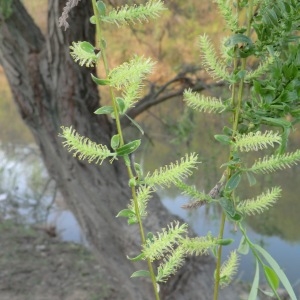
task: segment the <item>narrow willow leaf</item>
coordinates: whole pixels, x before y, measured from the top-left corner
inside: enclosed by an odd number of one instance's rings
[[[241,180],[242,175],[241,172],[237,172],[233,174],[230,178],[226,184],[225,189],[225,191],[230,192],[231,192],[235,189],[236,189],[239,184]]]
[[[122,98],[118,97],[117,96],[116,100],[118,108],[118,110],[121,115],[125,113],[126,109],[124,100]]]
[[[97,85],[100,85],[104,86],[105,85],[109,85],[110,81],[106,79],[100,79],[95,76],[92,74],[91,75],[92,79]]]
[[[133,119],[126,114],[125,115],[131,122],[141,133],[143,135],[144,135],[144,131],[140,125]]]
[[[257,182],[255,177],[254,176],[251,172],[246,172],[247,178],[250,186],[254,186],[256,183]]]
[[[266,265],[263,265],[263,267],[264,273],[268,283],[272,290],[275,295],[279,298],[278,293],[277,295],[277,290],[280,282],[278,277],[276,273],[273,269]]]
[[[215,242],[219,245],[226,246],[231,244],[234,240],[232,239],[220,239]]]
[[[231,144],[231,137],[230,137],[226,135],[214,135],[214,138],[221,143],[227,145]]]
[[[126,144],[121,147],[117,149],[116,150],[116,154],[119,156],[124,156],[129,154],[133,152],[140,146],[141,142],[140,138],[139,140],[135,140]]]
[[[241,238],[239,246],[237,250],[240,254],[247,255],[249,252],[249,245],[247,241],[243,235],[242,238]]]
[[[116,216],[117,217],[124,217],[128,218],[133,216],[134,214],[135,216],[135,212],[133,210],[129,209],[124,209],[120,211]]]
[[[139,261],[144,259],[144,255],[145,254],[141,253],[135,257],[131,258],[128,256],[127,255],[127,259],[129,259],[131,261]]]
[[[230,200],[230,199],[223,197],[219,200],[219,202],[226,214],[232,217],[235,215],[236,211],[234,207],[233,201]]]
[[[138,177],[141,178],[143,175],[143,169],[141,165],[137,163],[134,163],[134,169]]]
[[[94,112],[96,114],[109,114],[113,112],[113,107],[111,106],[103,106],[101,107]]]
[[[248,298],[248,300],[257,300],[257,297],[259,285],[259,264],[257,260],[256,261],[256,265],[255,274],[251,288]]]
[[[140,271],[135,271],[130,277],[130,278],[141,277],[149,277],[150,279],[151,275],[150,277],[150,272],[146,270],[138,270]]]
[[[268,252],[258,245],[256,244],[254,244],[255,249],[260,252],[271,267],[275,272],[283,285],[291,298],[291,300],[297,300],[297,298],[293,289],[288,279],[285,274],[282,270],[280,266],[278,264],[272,257]]]

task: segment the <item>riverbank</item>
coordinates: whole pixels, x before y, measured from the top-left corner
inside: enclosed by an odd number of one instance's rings
[[[112,279],[108,279],[101,270],[101,267],[88,249],[81,245],[68,242],[62,242],[55,234],[55,228],[27,227],[17,225],[10,221],[6,221],[0,220],[0,300],[99,300],[118,299],[117,292]],[[247,292],[249,285],[235,282],[234,287],[229,287],[225,294],[226,299],[238,300],[247,299]]]
[[[56,237],[52,237],[53,229],[48,232],[40,229],[26,228],[22,226],[16,225],[9,221],[0,222],[0,300],[99,300],[114,299],[115,289],[101,271],[101,267],[97,263],[95,259],[87,249],[80,245],[72,243],[62,242]]]

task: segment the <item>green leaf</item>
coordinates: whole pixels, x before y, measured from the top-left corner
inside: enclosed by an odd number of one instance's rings
[[[113,112],[113,107],[109,106],[102,106],[102,107],[98,109],[93,113],[98,114],[109,114]]]
[[[256,184],[256,180],[253,173],[251,172],[246,172],[247,178],[250,186],[252,186]]]
[[[252,45],[253,44],[251,39],[245,35],[241,34],[235,34],[231,36],[227,40],[224,45],[227,47],[233,47],[238,44],[240,43]]]
[[[135,212],[129,209],[124,209],[120,211],[116,216],[117,217],[126,217],[128,218],[133,216],[134,214],[135,216]]]
[[[285,274],[282,270],[278,264],[272,257],[268,252],[258,245],[256,244],[254,244],[255,249],[260,252],[272,268],[276,273],[279,278],[279,279],[285,288],[289,295],[291,299],[292,300],[297,300],[297,298],[293,289],[288,279]]]
[[[91,73],[92,80],[98,85],[103,85],[101,86],[105,85],[109,85],[110,81],[106,79],[100,79],[95,76],[92,74]]]
[[[247,241],[244,236],[242,236],[239,246],[237,250],[240,254],[247,255],[249,251],[249,243],[248,245]]]
[[[106,49],[107,43],[106,45],[106,40],[102,39],[101,38],[101,43],[103,48]]]
[[[115,134],[117,135],[113,135],[111,139],[111,148],[115,150],[119,147],[120,143],[120,138],[119,134]]]
[[[237,187],[239,184],[241,180],[241,172],[237,172],[233,174],[230,178],[226,184],[225,189],[225,191],[230,192],[237,188]]]
[[[231,244],[234,240],[232,239],[220,239],[215,242],[219,245],[226,246]]]
[[[130,277],[130,278],[141,277],[149,277],[150,279],[150,272],[146,270],[138,270],[140,271],[135,271]]]
[[[275,294],[277,294],[276,290],[278,289],[279,285],[280,282],[278,277],[276,273],[273,269],[266,265],[263,265],[263,267],[264,273],[269,285]]]
[[[96,4],[97,9],[100,15],[101,16],[105,16],[106,14],[106,7],[104,3],[102,2],[104,1],[97,1]]]
[[[230,199],[223,197],[219,200],[221,207],[222,205],[222,207],[226,214],[232,217],[235,215],[236,211],[234,207],[234,206],[233,202]]]
[[[231,220],[237,222],[241,221],[242,217],[242,215],[236,212],[235,213],[233,216],[229,215],[228,216]]]
[[[88,42],[84,41],[80,43],[80,48],[84,51],[91,54],[96,54],[94,53],[94,49],[95,49],[93,45]]]
[[[120,156],[124,156],[129,154],[133,152],[140,146],[141,142],[140,138],[139,140],[135,140],[117,149],[116,150],[117,155]]]
[[[252,285],[248,298],[248,300],[257,300],[257,297],[259,285],[259,265],[257,259],[256,262],[256,269],[255,274]]]
[[[131,258],[128,256],[127,255],[127,259],[129,259],[131,261],[138,261],[143,260],[145,256],[144,253],[140,253],[138,256]]]
[[[150,241],[152,244],[154,241],[154,234],[152,232],[148,232],[147,235],[146,239]]]
[[[133,187],[137,186],[137,181],[135,177],[133,177],[129,179],[129,184],[128,182],[129,187]]]
[[[141,178],[143,174],[143,170],[141,165],[137,163],[134,163],[134,169],[137,175],[137,176]]]
[[[94,15],[90,17],[90,23],[95,25],[96,23],[96,17]]]
[[[231,137],[230,137],[226,135],[214,135],[214,138],[221,143],[227,145],[231,143]]]
[[[120,114],[124,114],[126,110],[125,103],[123,99],[119,97],[117,97],[116,100],[118,106],[118,110]]]
[[[223,128],[223,132],[227,135],[225,136],[231,136],[233,131],[232,129],[226,126],[224,126]]]
[[[246,74],[246,71],[245,70],[241,70],[235,75],[238,79],[241,79],[245,78]]]
[[[138,221],[136,217],[134,218],[129,218],[128,221],[128,225],[133,225],[138,223]]]

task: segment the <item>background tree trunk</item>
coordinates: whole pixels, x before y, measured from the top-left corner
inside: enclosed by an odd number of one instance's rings
[[[7,20],[0,16],[0,61],[4,68],[13,96],[23,120],[30,129],[41,151],[42,156],[49,173],[56,181],[67,205],[79,222],[91,247],[98,258],[110,289],[111,294],[110,299],[153,299],[151,285],[148,281],[139,279],[129,279],[130,275],[136,270],[145,267],[144,263],[132,263],[126,259],[126,255],[135,256],[139,248],[139,233],[137,227],[129,227],[124,220],[115,218],[117,212],[126,207],[130,197],[125,170],[117,160],[111,165],[104,162],[100,167],[73,158],[62,146],[62,140],[58,136],[61,126],[73,126],[80,133],[99,143],[109,144],[111,135],[115,133],[114,127],[105,116],[92,114],[99,106],[99,97],[96,86],[91,80],[90,73],[96,71],[80,67],[71,60],[69,53],[69,46],[72,41],[94,40],[94,28],[89,23],[89,18],[92,14],[90,1],[81,0],[76,8],[72,10],[68,20],[71,26],[66,32],[58,27],[58,19],[66,1],[49,0],[48,21],[48,32],[45,37],[35,24],[19,0],[14,0],[12,6],[13,13]],[[207,258],[188,259],[187,264],[162,289],[163,299],[211,299],[212,273],[212,260]],[[154,232],[165,226],[173,218],[161,204],[158,199],[152,199],[150,206],[150,216],[146,222],[146,229]]]

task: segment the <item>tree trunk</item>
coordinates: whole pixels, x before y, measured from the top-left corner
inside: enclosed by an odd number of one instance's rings
[[[55,179],[67,205],[79,222],[91,247],[98,258],[110,289],[110,299],[153,299],[151,284],[146,280],[128,278],[134,271],[146,267],[144,263],[133,263],[126,259],[126,255],[133,256],[139,252],[139,233],[137,227],[129,227],[124,220],[115,218],[117,212],[126,207],[130,197],[125,169],[118,161],[97,166],[75,159],[62,146],[62,140],[58,136],[61,126],[73,126],[79,133],[88,137],[97,142],[109,145],[110,138],[116,131],[106,116],[92,114],[99,106],[99,97],[96,85],[92,82],[90,74],[93,70],[80,67],[71,60],[69,53],[69,45],[74,41],[93,40],[94,28],[89,23],[89,18],[92,14],[90,1],[82,0],[71,12],[68,20],[71,26],[66,32],[58,27],[58,19],[66,1],[49,0],[48,21],[48,32],[45,37],[35,24],[19,0],[14,0],[12,6],[13,13],[6,20],[0,14],[0,61],[3,66],[11,88],[13,96],[23,120],[30,129],[40,149],[49,174]],[[212,261],[207,258],[188,259],[187,264],[162,288],[162,299],[210,299],[212,282]],[[153,199],[150,205],[150,216],[146,222],[146,230],[155,232],[166,225],[172,218],[157,199]]]

